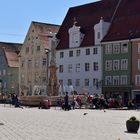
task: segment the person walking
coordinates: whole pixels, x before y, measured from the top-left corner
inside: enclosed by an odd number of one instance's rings
[[[76,100],[74,96],[71,104],[74,111],[75,108],[75,104]]]
[[[64,106],[65,111],[68,110],[69,112],[69,101],[68,92],[66,92],[66,94],[64,98],[64,102],[65,108]]]

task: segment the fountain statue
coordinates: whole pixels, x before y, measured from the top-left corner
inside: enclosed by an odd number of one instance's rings
[[[55,37],[52,37],[50,41],[51,41],[50,46],[51,44],[51,51],[50,49],[51,55],[50,63],[49,70],[49,74],[48,89],[48,96],[58,96],[58,84],[57,79],[57,75],[56,71],[57,73],[56,60],[56,51],[57,41]]]

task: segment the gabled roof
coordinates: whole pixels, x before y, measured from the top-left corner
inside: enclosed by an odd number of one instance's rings
[[[60,41],[57,47],[57,50],[62,49],[67,49],[69,46],[69,36],[68,31],[73,25],[74,18],[76,18],[77,23],[76,25],[81,27],[85,34],[83,41],[80,47],[87,46],[95,45],[94,44],[94,25],[98,23],[99,23],[101,17],[103,17],[104,21],[109,22],[111,22],[110,21],[115,10],[116,6],[118,2],[118,0],[104,0],[100,1],[83,5],[75,7],[73,7],[69,9],[65,18],[63,22],[57,35],[57,38],[61,40]]]
[[[46,34],[49,32],[47,31],[52,31],[54,27],[54,31],[57,27],[57,29],[61,26],[59,25],[47,23],[44,23],[40,22],[32,21],[32,23],[35,27],[38,33],[42,34]]]
[[[60,28],[60,25],[45,23],[37,22],[33,21],[32,23],[34,26],[36,30],[39,35],[39,36],[43,37],[41,36],[47,36],[49,32],[53,32],[57,33],[59,28]]]
[[[45,23],[37,22],[33,21],[32,24],[34,25],[35,29],[38,34],[39,38],[42,43],[43,45],[44,43],[44,47],[48,47],[48,36],[49,32],[56,33],[57,33],[60,27],[60,25]]]
[[[129,39],[140,38],[140,0],[122,0],[115,15],[114,19],[107,34],[102,41],[103,42],[111,41],[124,40]]]
[[[18,55],[19,52],[21,48],[22,44],[18,43],[12,43],[4,42],[0,42],[0,49],[1,47],[4,51],[7,62],[7,65],[10,67],[18,67],[19,66]]]
[[[28,40],[30,35],[31,35],[31,37],[32,40],[32,35],[30,34],[32,34],[34,28],[34,32],[35,32],[37,36],[39,41],[43,44],[44,47],[48,47],[48,36],[49,32],[57,33],[60,27],[60,25],[45,23],[40,22],[32,21],[28,31],[25,38],[23,45],[23,47],[26,47],[26,45],[25,45]]]

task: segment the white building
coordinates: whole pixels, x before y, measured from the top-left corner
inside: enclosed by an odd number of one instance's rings
[[[101,41],[106,34],[110,25],[109,21],[110,21],[112,15],[109,14],[108,8],[112,7],[111,8],[110,10],[114,11],[115,7],[115,1],[113,0],[113,1],[109,3],[106,1],[102,1],[88,4],[76,7],[70,8],[63,22],[57,35],[57,37],[60,41],[57,47],[57,53],[56,57],[58,69],[58,76],[59,82],[61,86],[61,91],[67,91],[69,92],[73,90],[78,92],[80,94],[86,93],[93,94],[101,94],[102,90],[102,58]],[[101,11],[100,7],[102,7]],[[100,10],[96,10],[99,8]]]

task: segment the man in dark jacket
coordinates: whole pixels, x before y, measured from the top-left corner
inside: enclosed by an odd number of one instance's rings
[[[66,92],[66,94],[64,98],[65,107],[65,111],[68,110],[69,112],[69,101],[68,92]]]

